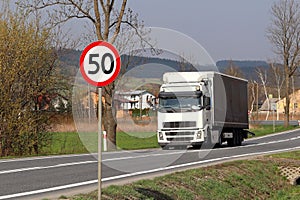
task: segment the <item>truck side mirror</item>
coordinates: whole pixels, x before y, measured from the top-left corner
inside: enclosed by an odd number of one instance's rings
[[[203,97],[204,99],[203,98],[204,103],[203,101],[204,105],[204,106],[206,110],[210,110],[211,108],[211,102],[210,97],[205,96]]]

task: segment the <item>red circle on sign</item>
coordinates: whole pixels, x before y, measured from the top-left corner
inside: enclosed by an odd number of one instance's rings
[[[80,58],[80,70],[83,77],[88,83],[94,86],[98,87],[102,87],[107,85],[114,81],[117,77],[120,71],[121,67],[121,59],[119,54],[117,50],[114,46],[107,42],[103,41],[97,41],[88,45],[83,51]],[[84,60],[89,51],[90,50],[94,47],[96,47],[97,46],[104,46],[110,49],[113,53],[116,59],[115,61],[116,63],[116,68],[114,72],[109,79],[106,80],[102,82],[101,81],[99,82],[94,81],[88,77],[89,76],[85,73],[84,66]]]

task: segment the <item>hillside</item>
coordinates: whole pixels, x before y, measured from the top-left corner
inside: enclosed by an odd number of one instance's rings
[[[246,79],[251,80],[257,80],[257,76],[256,71],[255,71],[257,67],[262,68],[268,70],[269,66],[267,62],[263,61],[248,61],[230,60],[220,60],[222,61],[217,61],[216,64],[220,72],[224,72],[230,65],[233,65],[239,67]]]
[[[165,59],[160,58],[140,57],[136,56],[131,58],[131,64],[127,67],[126,71],[132,71],[127,75],[139,78],[160,78],[164,72],[171,71],[182,71],[184,67],[184,69],[188,71],[196,71],[191,64],[187,63],[183,65],[179,62],[175,60]],[[219,71],[223,72],[231,65],[239,67],[245,78],[249,80],[258,80],[256,72],[257,67],[262,68],[268,70],[269,68],[267,61],[231,60],[221,60],[216,62]],[[61,71],[64,75],[71,77],[75,77],[79,67],[79,59],[82,51],[76,50],[71,50],[65,49],[58,51],[59,58]],[[121,56],[122,63],[128,63],[128,56]],[[296,85],[300,85],[300,80],[296,81]],[[207,68],[201,67],[201,70],[207,70]],[[137,69],[136,66],[140,66],[144,66]],[[124,68],[124,66],[121,67]]]

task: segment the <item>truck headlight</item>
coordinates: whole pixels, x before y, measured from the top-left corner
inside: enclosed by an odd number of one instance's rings
[[[159,139],[161,140],[165,139],[163,137],[163,133],[161,132],[159,132]]]
[[[196,137],[196,139],[201,139],[202,137],[202,131],[198,131]]]

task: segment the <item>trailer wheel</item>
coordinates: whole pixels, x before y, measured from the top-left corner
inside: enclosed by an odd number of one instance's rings
[[[227,143],[229,147],[233,147],[238,145],[239,135],[235,129],[232,130],[233,136],[233,138],[227,139]]]
[[[229,147],[240,146],[242,145],[243,138],[242,131],[238,129],[234,129],[232,130],[233,136],[233,138],[228,139],[227,142]]]
[[[193,145],[191,146],[195,149],[200,149],[202,145]]]
[[[234,142],[234,138],[230,138],[231,139],[227,139],[227,145],[230,147],[234,147],[235,146]],[[234,137],[234,135],[232,136]]]
[[[242,145],[243,135],[242,137],[242,132],[240,130],[236,130],[236,137],[237,135],[236,139],[237,137],[236,143],[237,141],[236,146],[241,146]]]

